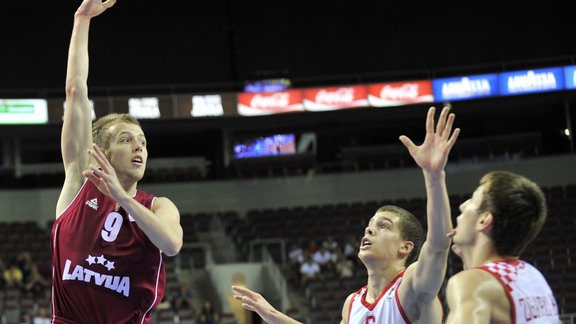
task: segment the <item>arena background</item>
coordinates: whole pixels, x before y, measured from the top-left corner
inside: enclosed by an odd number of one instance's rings
[[[567,2],[550,1],[539,5],[520,2],[455,3],[444,1],[435,3],[356,1],[277,2],[253,1],[160,2],[119,0],[113,9],[91,22],[89,89],[92,96],[105,98],[241,92],[246,80],[289,78],[293,88],[407,80],[575,64],[576,44],[572,38],[576,31]],[[268,236],[240,227],[253,235],[245,237],[228,230],[226,216],[230,213],[259,229],[252,216],[265,209],[271,217],[290,217],[280,211],[290,209],[361,204],[369,206],[386,201],[403,202],[424,198],[422,178],[405,153],[382,151],[397,146],[400,133],[420,139],[427,104],[381,109],[364,109],[251,117],[236,116],[149,120],[142,121],[148,137],[151,158],[162,159],[160,167],[151,170],[141,186],[174,199],[183,214],[183,223],[192,224],[183,258],[189,258],[199,250],[216,254],[215,236],[239,250],[233,257],[221,254],[219,264],[254,261],[251,249]],[[574,186],[576,182],[573,135],[566,136],[565,130],[574,130],[576,114],[574,90],[549,93],[451,103],[463,132],[448,166],[448,184],[456,205],[466,197],[484,171],[497,168],[524,173],[543,185],[550,197],[560,189],[565,200],[551,223],[560,228],[537,242],[525,257],[538,263],[551,278],[563,313],[576,313],[576,279],[569,242],[576,226],[570,219],[576,210]],[[80,1],[35,1],[3,0],[0,4],[0,98],[34,98],[63,100],[67,50],[74,12]],[[0,125],[2,164],[0,170],[0,217],[4,230],[19,222],[35,222],[42,229],[49,228],[62,177],[60,171],[16,173],[12,159],[39,169],[59,163],[60,122],[43,125]],[[314,155],[237,165],[230,161],[230,142],[237,138],[284,132],[315,134]],[[247,281],[251,286],[264,289],[278,304],[315,323],[321,323],[315,298],[271,288],[253,278]],[[195,285],[211,275],[186,277],[199,298],[211,298],[224,314],[231,314],[224,287]],[[24,245],[5,238],[2,250],[9,256]],[[197,267],[198,261],[190,272],[223,273],[214,264]],[[280,235],[273,242],[303,241],[305,234],[298,240]],[[364,215],[352,220],[361,224],[370,214],[369,208]],[[357,152],[352,161],[344,159],[345,152]],[[7,308],[1,308],[5,318],[16,315]],[[195,167],[182,169],[182,163],[193,163]],[[457,271],[457,262],[452,260],[450,271]]]

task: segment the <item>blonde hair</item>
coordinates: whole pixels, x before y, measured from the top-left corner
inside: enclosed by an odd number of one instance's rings
[[[124,122],[130,124],[134,124],[141,128],[141,126],[138,120],[128,114],[112,113],[100,118],[93,123],[92,132],[92,137],[93,141],[100,149],[105,150],[109,149],[110,144],[109,139],[111,134],[108,132],[109,128],[116,124]]]

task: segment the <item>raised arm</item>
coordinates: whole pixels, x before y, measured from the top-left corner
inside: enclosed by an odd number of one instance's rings
[[[84,0],[74,15],[74,23],[69,47],[66,80],[66,103],[61,138],[61,152],[66,176],[64,185],[57,204],[56,215],[60,215],[73,199],[83,182],[82,171],[88,167],[90,158],[87,152],[92,142],[91,125],[92,121],[91,110],[89,104],[87,83],[89,62],[88,55],[88,44],[90,20],[112,6],[116,0],[108,0],[103,2],[99,0]]]
[[[417,147],[407,136],[400,136],[400,139],[423,172],[425,182],[427,198],[427,236],[419,255],[418,261],[408,268],[405,275],[405,280],[407,280],[412,293],[416,294],[416,300],[430,301],[436,298],[445,276],[450,245],[450,239],[446,236],[452,229],[451,212],[445,179],[445,168],[449,154],[461,130],[457,128],[452,132],[452,126],[456,115],[449,113],[449,108],[444,108],[441,113],[436,126],[434,122],[435,108],[431,107],[428,111],[426,122],[426,134],[424,142]]]

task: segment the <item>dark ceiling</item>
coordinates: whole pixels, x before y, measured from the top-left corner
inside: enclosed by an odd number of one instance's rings
[[[93,20],[91,28],[89,86],[93,89],[101,87],[167,87],[171,85],[187,86],[190,91],[218,91],[236,89],[244,80],[283,76],[293,79],[295,86],[320,85],[341,82],[391,81],[414,77],[427,78],[486,70],[494,72],[527,67],[573,64],[576,52],[575,27],[567,3],[485,2],[468,3],[385,1],[179,1],[119,0],[113,8]],[[381,109],[241,118],[208,118],[199,120],[157,121],[144,122],[153,156],[201,155],[219,161],[229,140],[237,134],[273,132],[277,131],[314,132],[318,135],[319,154],[331,160],[343,147],[395,143],[399,134],[421,137],[425,106],[415,106],[404,109]],[[28,1],[2,0],[0,4],[0,96],[23,92],[39,93],[48,88],[63,96],[67,51],[74,12],[81,1],[59,0]],[[561,132],[576,115],[574,92],[567,92],[467,102],[454,104],[463,138],[473,138],[513,133],[537,132],[541,134],[550,153],[570,151],[574,147]],[[19,138],[23,144],[42,142],[46,157],[38,156],[37,145],[29,146],[29,153],[38,161],[59,161],[59,125],[0,128],[0,136]]]
[[[490,2],[469,3],[386,1],[173,1],[168,3],[145,0],[132,1],[118,0],[115,6],[92,22],[90,46],[91,57],[90,86],[105,86],[189,84],[199,89],[219,89],[250,79],[283,76],[292,78],[296,84],[313,83],[320,84],[343,78],[397,78],[409,73],[440,73],[446,69],[488,65],[496,68],[515,62],[558,59],[568,63],[576,52],[573,36],[576,29],[566,3]],[[0,56],[0,89],[63,88],[67,50],[74,12],[80,1],[60,0],[29,1],[1,0],[0,5],[0,42],[2,49]]]

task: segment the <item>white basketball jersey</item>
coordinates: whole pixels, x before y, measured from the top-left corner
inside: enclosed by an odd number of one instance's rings
[[[397,291],[402,279],[403,271],[393,280],[389,284],[373,303],[368,303],[365,298],[367,291],[366,285],[354,294],[351,301],[348,319],[348,324],[393,324],[410,323],[405,314],[399,301]]]
[[[512,323],[518,324],[522,323],[537,324],[552,323],[556,324],[559,323],[558,309],[556,301],[552,291],[545,278],[535,267],[521,260],[500,260],[483,264],[480,268],[491,273],[503,286],[511,305],[511,315]]]

